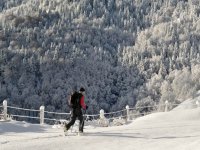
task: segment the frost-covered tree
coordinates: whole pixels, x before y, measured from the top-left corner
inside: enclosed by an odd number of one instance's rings
[[[69,111],[69,107],[67,106],[66,99],[72,90],[78,90],[80,86],[86,87],[86,100],[90,106],[88,112],[93,113],[97,113],[102,108],[108,111],[120,109],[124,108],[126,104],[133,106],[138,102],[146,101],[148,97],[148,105],[155,104],[162,104],[169,96],[173,103],[180,99],[184,100],[194,94],[200,87],[198,70],[200,62],[199,38],[200,34],[199,19],[199,8],[200,4],[198,0],[131,0],[122,1],[114,0],[86,0],[82,1],[78,0],[0,0],[0,103],[6,98],[9,98],[9,103],[21,107],[28,107],[38,109],[39,105],[45,105],[48,111]],[[188,92],[183,92],[189,88]]]

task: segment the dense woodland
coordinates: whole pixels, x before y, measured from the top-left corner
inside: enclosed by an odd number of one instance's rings
[[[89,106],[88,114],[97,113],[102,108],[107,112],[122,109],[124,109],[127,104],[131,106],[146,106],[161,105],[167,100],[172,104],[179,103],[188,98],[195,96],[196,91],[200,90],[200,0],[0,0],[0,104],[4,99],[8,100],[9,105],[27,108],[39,109],[40,105],[44,105],[46,111],[68,112],[67,100],[70,94],[74,90],[78,90],[82,85],[86,90],[86,102]],[[144,111],[153,111],[151,107],[150,109]],[[161,107],[153,109],[163,109]]]

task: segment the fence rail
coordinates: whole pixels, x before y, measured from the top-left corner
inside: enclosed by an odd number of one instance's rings
[[[130,120],[136,117],[145,115],[156,111],[155,110],[156,107],[157,111],[159,110],[157,109],[162,107],[164,111],[168,111],[168,110],[173,108],[179,105],[180,104],[169,104],[169,102],[167,101],[162,105],[146,106],[129,108],[128,104],[126,107],[127,108],[117,111],[105,113],[103,109],[101,109],[99,114],[84,114],[85,117],[91,119],[95,120],[94,118],[98,119],[98,123],[103,126],[107,126],[104,124],[108,124],[111,120],[122,118],[126,120]],[[0,108],[3,108],[3,110],[1,114],[0,113],[1,118],[0,119],[7,120],[8,120],[8,108],[17,110],[30,112],[37,113],[38,116],[32,116],[25,114],[27,115],[13,114],[11,112],[10,117],[13,118],[13,117],[24,118],[35,119],[40,120],[40,125],[44,124],[44,121],[51,121],[56,122],[62,120],[65,120],[66,118],[63,119],[63,117],[63,115],[65,115],[69,117],[71,114],[72,113],[53,112],[45,111],[45,107],[43,106],[40,107],[39,110],[32,109],[28,109],[11,106],[7,106],[7,102],[5,99],[3,102],[3,105],[0,105]],[[196,109],[196,107],[200,107],[199,101],[196,101],[196,103],[194,103],[189,107],[194,106]],[[48,118],[48,117],[53,115],[57,115],[62,116],[62,117],[58,118],[59,119],[53,118]],[[149,108],[154,108],[151,112],[144,112]],[[181,106],[187,105],[189,104],[181,104]]]
[[[40,111],[38,110],[30,109],[18,108],[20,107],[7,106],[7,108],[15,109],[19,110],[30,111],[35,112],[33,111],[38,112]]]
[[[38,117],[27,116],[19,115],[11,115],[11,118],[14,117],[26,118],[37,119],[41,119]]]
[[[70,115],[70,113],[62,113],[54,112],[44,111],[44,113],[52,114],[63,115]]]
[[[126,111],[126,109],[124,109],[122,110],[113,112],[105,113],[103,114],[108,115],[120,113]]]

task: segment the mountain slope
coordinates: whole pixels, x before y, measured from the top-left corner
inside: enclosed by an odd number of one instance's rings
[[[46,105],[46,110],[57,111],[68,111],[66,99],[72,90],[78,90],[80,86],[84,86],[87,91],[87,101],[90,113],[96,113],[102,108],[106,111],[116,110],[123,108],[128,104],[132,106],[136,104],[140,105],[144,105],[145,101],[156,104],[161,104],[166,100],[170,99],[172,103],[176,103],[193,95],[196,91],[200,89],[200,82],[199,59],[200,55],[199,44],[199,2],[196,0],[173,0],[175,1],[168,0],[164,1],[156,0],[130,0],[123,2],[116,0],[104,0],[100,2],[96,0],[43,0],[39,1],[35,0],[19,0],[14,2],[10,0],[8,1],[2,1],[2,6],[0,14],[0,103],[5,99],[9,99],[9,103],[20,107],[37,109],[42,105]]]

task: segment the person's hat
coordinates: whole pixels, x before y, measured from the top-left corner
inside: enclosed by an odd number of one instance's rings
[[[84,92],[85,90],[82,86],[80,89],[80,92]]]

